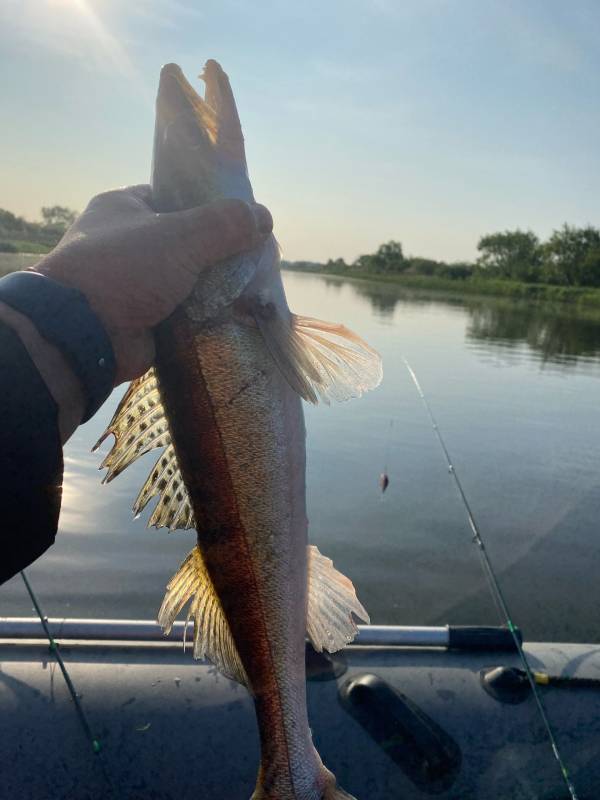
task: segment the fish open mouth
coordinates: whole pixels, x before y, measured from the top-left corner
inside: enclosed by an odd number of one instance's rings
[[[210,59],[206,63],[200,77],[206,86],[203,99],[187,79],[178,65],[173,63],[163,66],[161,71],[157,101],[157,112],[166,126],[175,121],[180,115],[193,113],[197,126],[208,138],[217,151],[220,158],[245,163],[244,141],[234,97],[228,77],[217,61]]]
[[[153,205],[156,211],[191,208],[222,197],[236,197],[249,202],[253,197],[247,173],[243,138],[235,101],[228,77],[216,61],[208,60],[200,77],[205,83],[203,97],[187,79],[179,66],[173,63],[165,65],[161,71],[156,106],[156,122],[152,173]]]

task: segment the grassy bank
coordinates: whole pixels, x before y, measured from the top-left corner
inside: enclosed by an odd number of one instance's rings
[[[52,246],[41,243],[14,239],[7,239],[5,238],[0,241],[0,252],[8,252],[12,254],[18,253],[31,254],[47,254],[52,248]]]
[[[0,277],[17,270],[21,270],[34,265],[40,260],[40,255],[35,253],[0,253]]]
[[[451,279],[434,276],[424,276],[404,273],[392,275],[368,273],[352,270],[346,272],[328,271],[321,269],[295,269],[291,266],[284,266],[285,270],[351,279],[366,280],[379,283],[388,283],[412,289],[429,290],[460,295],[483,295],[503,297],[511,297],[517,299],[564,304],[598,310],[600,313],[600,289],[585,287],[574,287],[479,278]]]

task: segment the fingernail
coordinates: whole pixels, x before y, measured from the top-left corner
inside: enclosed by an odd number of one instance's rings
[[[273,220],[271,215],[267,208],[260,204],[254,204],[252,208],[255,218],[257,228],[260,234],[266,235],[272,232],[273,226]]]

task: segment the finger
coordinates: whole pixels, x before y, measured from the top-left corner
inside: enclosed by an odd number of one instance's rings
[[[109,190],[101,193],[92,198],[88,205],[88,209],[92,209],[117,210],[139,206],[141,200],[145,208],[149,207],[152,195],[152,191],[150,186],[146,184],[140,184]]]
[[[158,220],[160,235],[173,242],[173,246],[178,250],[183,262],[195,271],[257,246],[271,233],[273,225],[271,214],[265,207],[259,204],[249,204],[239,200],[223,200],[198,208],[189,209],[185,211],[159,215]]]

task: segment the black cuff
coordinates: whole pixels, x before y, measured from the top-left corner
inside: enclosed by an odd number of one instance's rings
[[[62,451],[58,429],[58,409],[46,385],[16,332],[0,321],[0,417],[2,424],[0,435],[0,507],[3,511],[0,526],[0,583],[8,579],[32,562],[53,544],[57,528],[60,508],[63,466]]]
[[[116,367],[114,354],[109,336],[82,293],[35,272],[15,272],[0,280],[0,300],[30,318],[42,336],[61,350],[82,385],[86,406],[82,422],[88,421],[100,407],[112,391]]]

